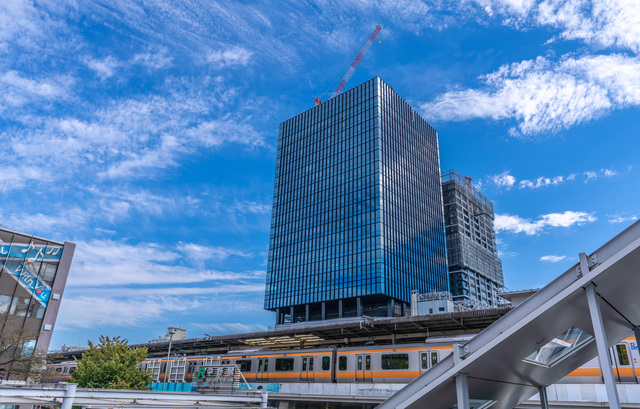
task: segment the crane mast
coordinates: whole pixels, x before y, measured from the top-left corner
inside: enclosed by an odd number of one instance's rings
[[[339,84],[330,97],[332,98],[340,94],[347,83],[362,60],[381,29],[381,25],[377,25],[374,31],[362,48],[342,78]],[[322,102],[319,98],[315,97],[314,99],[316,104],[316,106],[321,104]]]

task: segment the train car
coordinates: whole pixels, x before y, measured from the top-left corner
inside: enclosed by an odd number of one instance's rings
[[[447,338],[434,338],[420,344],[326,348],[284,351],[252,350],[232,351],[224,355],[175,357],[170,360],[167,372],[167,358],[150,358],[140,363],[141,369],[151,371],[154,382],[165,382],[188,383],[198,381],[193,375],[202,367],[217,365],[238,365],[246,381],[254,383],[278,383],[301,382],[326,383],[408,383],[435,365],[446,356],[452,353],[453,345],[466,343],[472,337],[467,335]],[[629,337],[610,348],[610,355],[616,380],[621,383],[638,383],[640,376],[640,358],[636,338]],[[603,383],[598,360],[594,358],[562,379],[557,383],[573,383],[592,384]],[[69,381],[76,365],[74,360],[51,365],[54,381]]]
[[[44,376],[46,382],[50,383],[71,382],[71,375],[77,367],[77,363],[74,361],[66,361],[55,364],[47,364],[47,370]]]

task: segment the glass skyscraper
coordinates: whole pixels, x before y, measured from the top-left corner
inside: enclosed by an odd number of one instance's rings
[[[277,312],[277,324],[363,316],[408,316],[412,289],[420,292],[449,291],[448,282],[438,141],[436,131],[386,84],[376,77],[280,124],[266,285],[265,308]]]

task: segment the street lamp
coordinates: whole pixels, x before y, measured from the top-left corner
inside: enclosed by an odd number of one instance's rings
[[[172,342],[172,338],[176,331],[172,326],[168,330],[168,334],[170,335],[168,352],[167,357],[167,361],[166,365],[165,376],[163,380],[163,386],[162,391],[165,391],[165,387],[170,373],[170,360],[169,362],[170,357]]]

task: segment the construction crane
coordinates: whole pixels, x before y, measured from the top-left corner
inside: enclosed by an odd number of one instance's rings
[[[342,78],[339,84],[332,94],[330,98],[332,98],[340,94],[347,83],[362,60],[381,29],[381,25],[377,25],[373,33],[369,38],[360,51]],[[321,104],[322,102],[318,97],[314,97],[314,99],[316,106]]]

